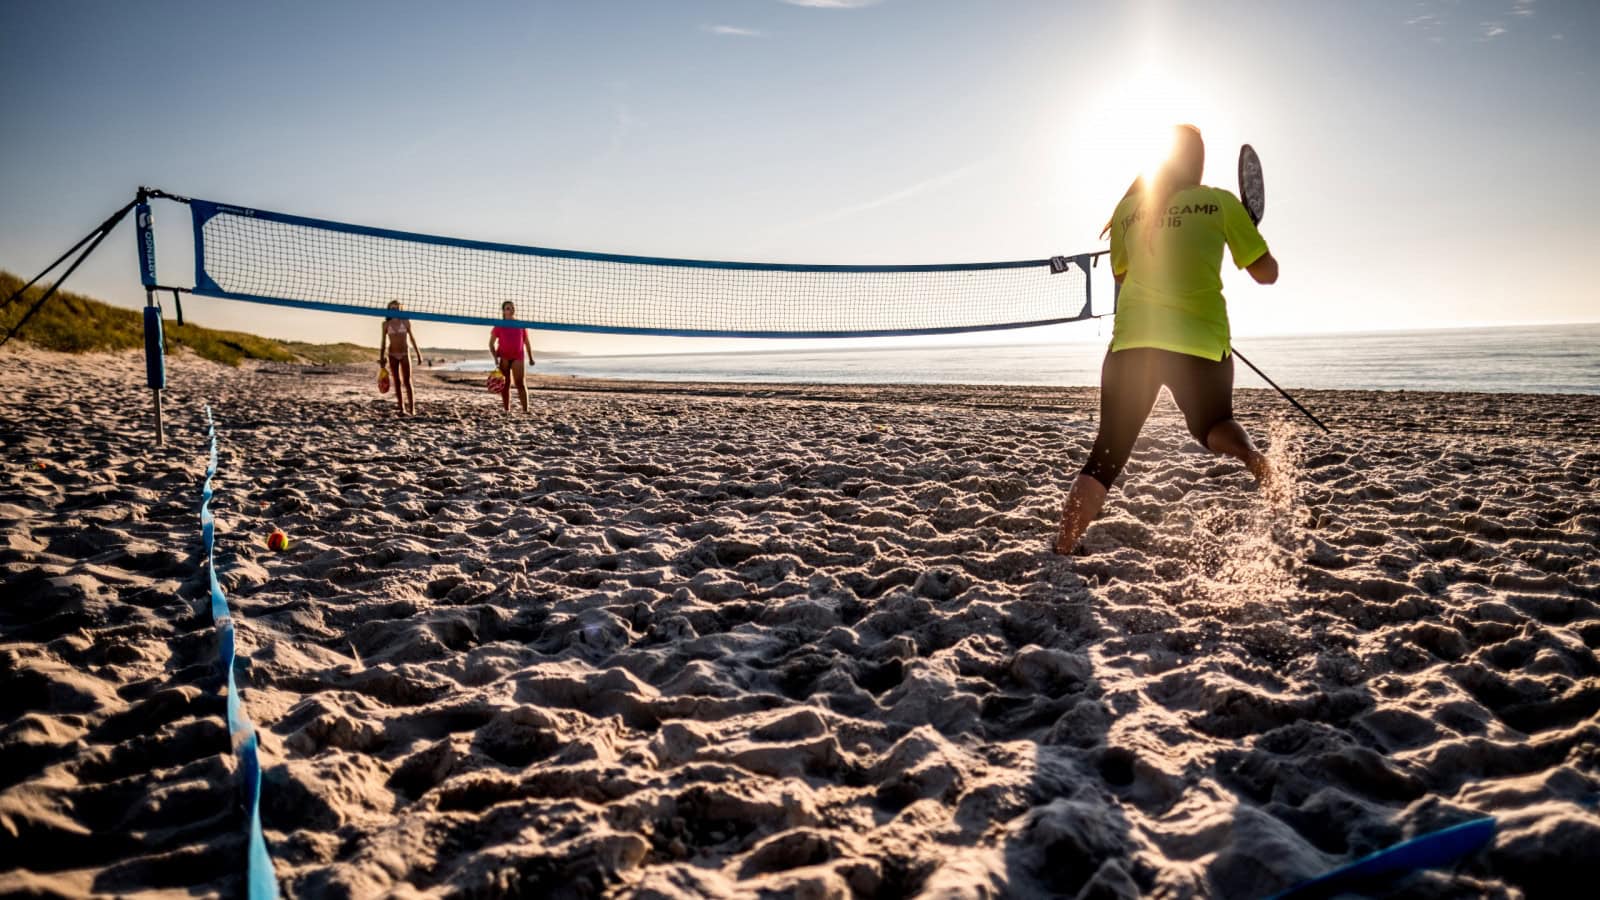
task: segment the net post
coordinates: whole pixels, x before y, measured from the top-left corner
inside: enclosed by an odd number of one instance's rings
[[[164,446],[164,429],[162,403],[162,391],[165,387],[164,340],[161,310],[155,299],[155,289],[157,285],[155,266],[155,249],[152,216],[148,200],[151,192],[141,186],[138,195],[136,209],[136,238],[141,281],[146,293],[146,306],[143,313],[147,382],[152,391],[153,407],[157,447]]]
[[[1093,284],[1092,267],[1098,262],[1098,257],[1093,254],[1079,254],[1072,259],[1083,275],[1084,281],[1084,295],[1083,306],[1078,316],[1081,319],[1089,319],[1094,317],[1093,300]]]

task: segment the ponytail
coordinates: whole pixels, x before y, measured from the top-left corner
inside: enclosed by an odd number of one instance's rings
[[[1139,175],[1134,179],[1118,204],[1118,206],[1129,197],[1140,193],[1143,189],[1143,176]],[[1107,221],[1100,234],[1100,238],[1104,239],[1112,227],[1115,216],[1115,212],[1113,212],[1113,216]]]

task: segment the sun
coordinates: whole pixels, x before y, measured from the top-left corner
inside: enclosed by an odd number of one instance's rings
[[[1232,119],[1215,99],[1205,82],[1191,74],[1177,78],[1156,64],[1144,64],[1122,74],[1093,95],[1086,104],[1072,112],[1063,136],[1064,152],[1076,178],[1086,178],[1103,187],[1096,192],[1120,196],[1135,176],[1149,177],[1162,162],[1171,145],[1173,126],[1186,123],[1199,127],[1209,149],[1227,146],[1234,133]],[[1213,166],[1220,157],[1208,152],[1208,162]]]

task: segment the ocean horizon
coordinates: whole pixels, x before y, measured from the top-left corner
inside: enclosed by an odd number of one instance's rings
[[[1471,391],[1497,393],[1600,394],[1600,323],[1237,338],[1235,348],[1284,388],[1355,390]],[[632,380],[695,382],[1006,384],[1026,386],[1090,386],[1099,384],[1099,368],[1110,337],[1108,333],[1093,341],[870,349],[841,348],[545,358],[538,363],[539,374]],[[1237,387],[1269,387],[1243,364],[1236,367]],[[454,364],[457,370],[486,371],[493,366],[487,358]]]

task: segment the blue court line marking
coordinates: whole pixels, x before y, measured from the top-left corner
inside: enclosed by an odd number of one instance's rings
[[[205,409],[209,441],[209,457],[201,493],[200,516],[201,530],[209,580],[211,614],[219,636],[219,662],[226,674],[227,706],[227,723],[233,750],[239,761],[239,771],[245,790],[245,802],[249,814],[246,883],[249,900],[275,900],[278,896],[277,882],[261,829],[260,810],[261,775],[257,735],[253,724],[243,709],[235,676],[236,649],[234,624],[224,594],[217,577],[214,556],[215,519],[208,506],[213,496],[212,479],[218,468],[216,429],[211,410],[208,404]]]
[[[1441,867],[1481,848],[1493,840],[1496,830],[1496,820],[1492,817],[1484,817],[1432,832],[1375,852],[1323,875],[1303,882],[1272,896],[1267,900],[1294,900],[1298,898],[1324,897],[1347,891],[1369,880],[1406,874],[1417,870]]]

